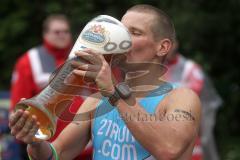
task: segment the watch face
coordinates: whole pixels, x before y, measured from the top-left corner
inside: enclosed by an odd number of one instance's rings
[[[119,95],[120,95],[121,98],[125,99],[130,97],[131,93],[129,86],[125,83],[123,82],[121,83],[119,83],[116,87],[117,90]]]

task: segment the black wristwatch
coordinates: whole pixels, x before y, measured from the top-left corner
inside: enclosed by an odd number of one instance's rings
[[[129,86],[124,82],[120,82],[122,83],[118,83],[115,87],[115,92],[111,95],[110,95],[108,100],[111,105],[114,106],[115,106],[116,102],[120,99],[126,99],[130,97],[131,96],[131,92]]]

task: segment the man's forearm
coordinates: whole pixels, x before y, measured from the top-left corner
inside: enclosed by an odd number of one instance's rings
[[[52,152],[52,151],[48,142],[44,141],[42,142],[37,142],[32,144],[28,144],[27,147],[27,151],[29,155],[32,159],[33,160],[46,160],[53,155]]]

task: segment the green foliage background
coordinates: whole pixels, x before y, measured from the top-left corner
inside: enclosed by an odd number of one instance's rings
[[[148,0],[123,0],[119,1],[113,0],[23,0],[1,0],[0,5],[0,66],[1,70],[0,83],[0,90],[9,90],[12,69],[18,57],[30,48],[37,44],[41,43],[41,24],[43,19],[51,13],[65,13],[70,19],[72,26],[72,30],[76,38],[85,24],[93,17],[100,14],[108,14],[120,18],[129,7],[135,4],[142,3],[151,4],[160,8],[167,12],[173,19],[181,45],[180,49],[183,54],[197,61],[211,77],[218,91],[224,100],[224,104],[220,110],[217,119],[216,133],[217,137],[217,142],[222,159],[231,160],[236,160],[240,159],[240,127],[239,122],[240,106],[240,85],[239,87],[240,76],[239,71],[240,45],[237,44],[240,42],[240,16],[239,12],[240,4],[240,0],[164,0],[160,1]]]

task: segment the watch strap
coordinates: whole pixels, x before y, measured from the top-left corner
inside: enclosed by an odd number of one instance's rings
[[[131,96],[131,92],[129,87],[126,82],[120,82],[122,83],[118,83],[115,87],[115,90],[113,94],[111,96],[110,95],[108,100],[111,105],[114,106],[119,99],[126,99],[130,97]]]
[[[109,103],[113,106],[115,106],[116,102],[121,98],[118,93],[116,89],[115,89],[114,93],[110,96],[108,98]]]

